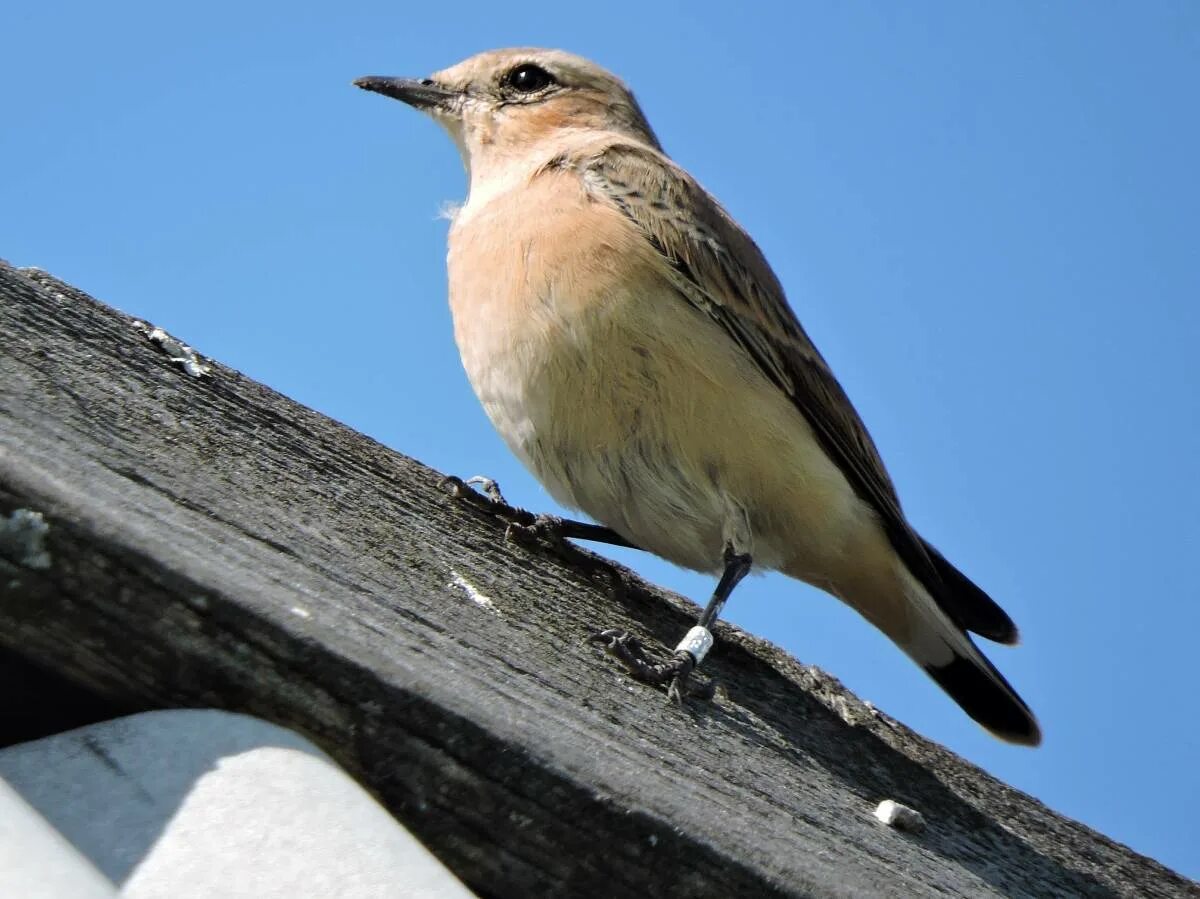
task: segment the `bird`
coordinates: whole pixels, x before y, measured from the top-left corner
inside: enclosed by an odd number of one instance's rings
[[[465,203],[453,214],[448,235],[447,271],[454,335],[467,376],[496,430],[557,502],[599,523],[565,522],[568,535],[635,546],[687,568],[720,576],[708,606],[667,663],[652,663],[637,640],[618,628],[599,632],[599,640],[643,680],[667,683],[674,698],[713,644],[711,628],[736,585],[749,572],[775,570],[833,594],[885,634],[978,723],[1003,741],[1038,746],[1041,729],[1028,706],[970,637],[1016,645],[1019,633],[1008,613],[918,534],[904,514],[892,479],[854,406],[788,304],[783,287],[754,240],[701,184],[667,155],[631,90],[615,75],[585,58],[555,49],[517,48],[482,52],[425,78],[365,76],[353,84],[424,111],[447,131],[461,154],[469,184]]]

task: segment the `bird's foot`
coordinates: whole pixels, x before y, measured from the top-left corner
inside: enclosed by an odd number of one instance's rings
[[[508,521],[505,533],[505,538],[512,541],[557,546],[564,544],[567,535],[563,526],[563,519],[553,515],[537,513],[526,513],[530,520]]]
[[[551,530],[550,526],[542,521],[552,517],[536,515],[518,507],[512,506],[505,499],[496,480],[482,476],[475,476],[464,480],[452,475],[442,479],[440,487],[452,497],[481,511],[499,518],[506,524],[505,538],[510,539],[522,536],[545,539]],[[472,488],[478,485],[479,491]]]
[[[484,476],[474,476],[467,479],[464,483],[467,486],[478,486],[483,494],[496,503],[500,504],[507,505],[497,481],[491,478]]]
[[[483,476],[475,476],[465,480],[453,475],[443,477],[439,485],[440,488],[454,498],[461,500],[480,509],[494,514],[515,513],[522,511],[508,504],[504,498],[497,481]],[[480,486],[480,490],[471,489],[476,485]]]
[[[505,538],[511,541],[553,547],[562,547],[568,538],[579,538],[627,546],[633,545],[610,529],[598,525],[565,519],[555,515],[534,513],[507,503],[496,481],[479,475],[465,480],[449,475],[441,483],[441,488],[451,496],[479,510],[498,518],[505,523]],[[476,484],[480,489],[472,489]]]
[[[668,699],[680,705],[685,697],[711,699],[715,692],[715,683],[697,684],[689,679],[696,666],[695,658],[686,650],[678,650],[669,661],[652,661],[641,642],[627,631],[619,629],[605,629],[592,633],[589,637],[589,642],[600,644],[606,652],[622,663],[632,677],[644,683],[657,686],[667,684]]]

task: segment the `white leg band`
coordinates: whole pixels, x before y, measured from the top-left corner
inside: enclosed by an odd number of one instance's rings
[[[692,655],[697,665],[701,663],[713,645],[715,639],[707,628],[697,625],[690,629],[686,635],[676,648],[677,652],[681,650],[686,651]]]

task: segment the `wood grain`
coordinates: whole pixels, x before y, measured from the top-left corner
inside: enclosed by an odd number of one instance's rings
[[[115,708],[213,707],[254,714],[309,735],[362,782],[481,896],[558,896],[1197,895],[1196,885],[1017,792],[866,706],[821,671],[801,665],[768,644],[724,625],[705,668],[726,686],[714,703],[672,707],[661,692],[632,682],[584,639],[592,626],[627,626],[653,641],[673,642],[689,623],[695,607],[586,552],[505,538],[504,522],[447,496],[439,474],[215,362],[208,377],[191,378],[124,315],[41,272],[0,266],[0,516],[25,507],[47,520],[51,567],[37,571],[0,559],[0,646],[85,687]],[[878,824],[871,812],[885,798],[922,811],[928,830],[911,836]]]

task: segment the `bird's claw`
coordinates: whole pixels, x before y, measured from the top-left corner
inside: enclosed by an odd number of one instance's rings
[[[684,697],[688,695],[698,695],[705,690],[704,686],[691,684],[690,676],[696,665],[695,658],[686,651],[680,650],[675,653],[674,659],[678,663],[678,667],[673,676],[667,690],[668,700],[678,705],[682,705]],[[708,688],[708,695],[711,696],[711,684]]]
[[[464,484],[468,486],[479,486],[483,494],[495,502],[506,505],[509,505],[504,498],[497,481],[491,478],[484,476],[474,476],[467,479]]]
[[[563,519],[553,515],[536,514],[511,505],[505,500],[495,479],[477,476],[464,480],[454,475],[444,477],[440,484],[441,489],[452,497],[501,520],[505,525],[505,539],[512,542],[550,546],[561,546],[565,541],[562,531]]]
[[[506,528],[505,539],[517,542],[528,542],[558,545],[565,541],[561,531],[561,519],[555,516],[544,514],[533,514],[528,521],[509,521]]]
[[[440,484],[440,488],[452,497],[490,515],[499,517],[511,527],[525,527],[535,523],[537,517],[528,512],[510,505],[504,498],[497,482],[493,479],[481,476],[472,477],[465,480],[453,475],[444,477]],[[479,485],[480,490],[473,489],[473,485]]]
[[[481,508],[504,507],[511,508],[505,500],[500,490],[498,482],[493,479],[482,476],[475,476],[464,480],[454,475],[448,475],[442,479],[439,485],[440,489],[457,499],[465,500]],[[480,487],[479,491],[472,489],[476,484]]]
[[[677,651],[672,659],[661,662],[653,661],[646,652],[642,642],[626,630],[618,629],[604,629],[592,633],[589,637],[589,642],[601,645],[606,652],[621,662],[631,676],[644,683],[657,686],[668,684],[667,695],[670,701],[681,704],[686,697],[711,699],[715,691],[714,683],[696,684],[689,679],[696,665],[694,657],[686,651]]]

